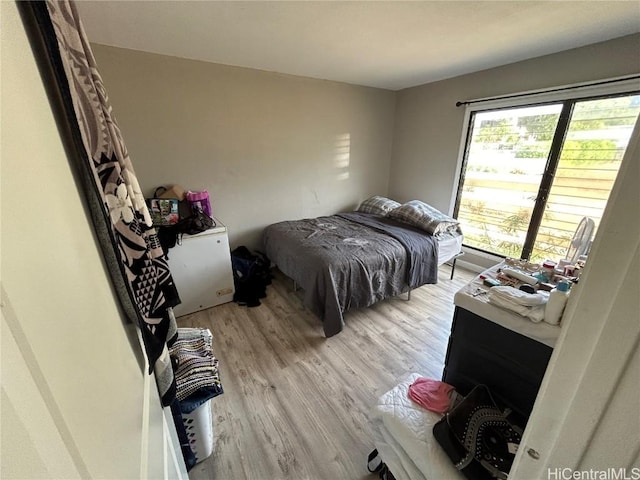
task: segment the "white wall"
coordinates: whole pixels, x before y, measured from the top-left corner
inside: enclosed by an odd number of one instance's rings
[[[608,78],[640,72],[640,33],[571,50],[457,77],[400,91],[397,95],[396,119],[394,137],[392,168],[388,193],[403,202],[415,198],[428,202],[443,211],[449,212],[455,197],[454,186],[458,180],[457,164],[463,130],[464,107],[456,107],[456,102],[502,95]]]
[[[452,213],[459,176],[459,155],[464,124],[465,107],[456,107],[456,102],[522,92],[640,73],[640,33],[617,39],[453,78],[400,91],[397,96],[396,116],[391,173],[389,183],[389,195],[401,201],[420,199],[447,213]],[[465,266],[480,265],[480,269],[496,264],[497,259],[475,254],[465,256]]]
[[[93,44],[94,53],[143,189],[148,193],[161,184],[178,183],[191,190],[207,189],[211,195],[214,213],[228,226],[232,247],[242,244],[257,248],[262,227],[277,221],[323,215],[353,209],[369,195],[387,193],[392,143],[395,95],[389,91],[176,58]]]
[[[167,424],[152,378],[144,373],[144,362],[134,326],[126,323],[121,313],[63,146],[15,4],[0,1],[2,70],[1,75],[1,254],[2,336],[1,367],[2,435],[0,448],[1,478],[139,478],[143,476],[181,476],[181,471],[164,458],[172,446],[172,424]]]
[[[208,188],[212,196],[216,214],[229,226],[232,246],[243,244],[255,247],[263,226],[274,221],[328,214],[352,208],[370,194],[381,193],[401,201],[419,198],[449,213],[458,176],[457,165],[465,109],[455,106],[456,101],[493,96],[636,73],[640,72],[640,33],[618,39],[395,92],[168,57],[97,45],[93,48],[143,187],[148,193],[158,184],[176,182],[192,189]],[[347,151],[348,165],[340,163]]]

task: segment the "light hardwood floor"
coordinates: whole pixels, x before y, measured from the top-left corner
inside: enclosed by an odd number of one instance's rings
[[[238,480],[243,479],[373,479],[377,477],[366,470],[366,457],[374,447],[368,413],[379,396],[390,389],[405,375],[414,372],[437,379],[441,377],[453,312],[453,294],[475,275],[458,267],[454,279],[449,281],[450,269],[444,265],[439,272],[439,283],[414,290],[409,302],[406,295],[383,301],[369,308],[348,312],[345,317],[346,327],[341,333],[328,339],[324,337],[320,321],[302,306],[301,292],[294,292],[292,281],[276,271],[276,277],[260,307],[249,308],[230,303],[180,318],[177,323],[182,327],[193,326],[209,328],[214,336],[214,352],[219,361],[224,394],[212,399],[215,443],[213,455],[190,470],[190,479]]]

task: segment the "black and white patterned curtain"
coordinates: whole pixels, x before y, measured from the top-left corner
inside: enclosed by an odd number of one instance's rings
[[[74,3],[70,1],[49,1],[43,2],[18,2],[67,151],[82,185],[87,203],[102,250],[121,304],[129,319],[139,326],[151,371],[155,371],[163,405],[169,405],[175,397],[175,382],[167,348],[177,337],[177,328],[172,310],[180,301],[125,145],[111,109],[106,91]],[[99,345],[99,333],[96,338]]]

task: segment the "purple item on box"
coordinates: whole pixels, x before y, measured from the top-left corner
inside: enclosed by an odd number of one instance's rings
[[[211,207],[208,192],[205,190],[197,192],[188,191],[186,194],[186,197],[190,204],[192,211],[196,212],[200,210],[208,216],[212,217]]]

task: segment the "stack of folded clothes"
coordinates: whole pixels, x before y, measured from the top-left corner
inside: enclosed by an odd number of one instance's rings
[[[189,413],[208,400],[223,393],[218,367],[218,359],[214,356],[212,346],[213,338],[209,329],[195,328],[179,328],[177,340],[170,349],[170,354],[176,366],[174,370],[176,381],[176,395],[181,405],[182,413]]]

